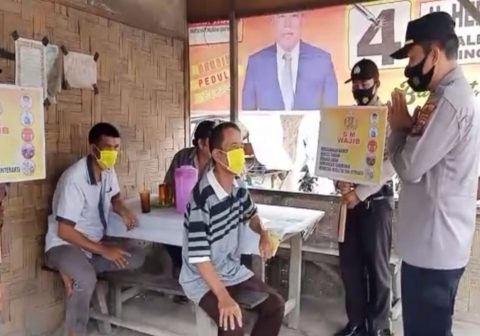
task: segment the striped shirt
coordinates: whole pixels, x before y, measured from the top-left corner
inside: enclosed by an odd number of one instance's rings
[[[198,304],[201,299],[210,289],[199,273],[196,264],[211,261],[220,279],[226,287],[233,286],[243,282],[252,277],[253,273],[240,263],[240,238],[249,220],[257,214],[257,209],[246,187],[241,180],[235,179],[232,193],[228,194],[222,187],[215,177],[213,170],[209,170],[199,182],[194,189],[185,214],[183,250],[183,264],[180,276],[180,283],[189,299]]]

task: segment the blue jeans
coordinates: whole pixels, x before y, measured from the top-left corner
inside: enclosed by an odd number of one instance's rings
[[[451,270],[437,270],[421,268],[404,263],[402,264],[402,298],[403,316],[404,336],[452,336],[452,320],[454,312],[454,306],[459,282],[464,272],[464,268]]]

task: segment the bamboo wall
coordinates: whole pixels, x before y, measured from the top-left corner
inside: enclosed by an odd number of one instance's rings
[[[87,133],[93,124],[100,121],[111,122],[120,128],[123,140],[123,147],[118,168],[119,178],[125,195],[135,195],[142,184],[158,185],[163,177],[167,165],[176,150],[184,146],[186,137],[184,72],[185,54],[185,41],[149,33],[51,2],[39,0],[0,0],[0,47],[14,52],[14,43],[10,35],[16,29],[22,37],[40,39],[47,35],[51,42],[59,45],[64,44],[69,50],[90,53],[99,52],[98,74],[100,94],[95,97],[92,92],[76,90],[65,91],[60,94],[57,105],[49,107],[45,114],[47,165],[47,180],[13,185],[5,206],[6,210],[1,238],[2,260],[0,264],[0,336],[50,335],[63,318],[63,288],[56,276],[42,271],[44,235],[52,196],[57,179],[65,168],[87,152]],[[14,83],[14,62],[0,59],[0,83]],[[184,20],[185,13],[179,13],[179,19]]]

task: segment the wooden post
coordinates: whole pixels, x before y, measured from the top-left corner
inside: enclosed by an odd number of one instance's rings
[[[302,266],[302,248],[303,242],[301,234],[297,234],[291,238],[290,243],[291,244],[290,249],[289,274],[289,291],[288,300],[290,302],[294,302],[294,308],[288,316],[288,326],[293,329],[298,329],[300,320],[301,294]]]
[[[235,0],[230,0],[230,7],[229,27],[230,37],[229,43],[230,63],[230,117],[231,121],[236,122],[238,119],[238,36],[237,32],[238,28],[238,21],[236,17],[235,8]]]
[[[343,243],[345,238],[346,220],[347,214],[347,205],[343,203],[342,203],[340,207],[339,219],[338,224],[338,241],[339,243]]]

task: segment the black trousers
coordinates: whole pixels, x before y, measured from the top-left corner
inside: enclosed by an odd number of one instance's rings
[[[420,268],[404,263],[402,265],[402,300],[403,316],[404,336],[452,336],[452,319],[454,312],[455,300],[460,279],[464,272],[464,268],[452,270],[437,270]]]
[[[341,274],[346,294],[346,310],[349,322],[354,325],[364,325],[366,322],[371,330],[382,330],[389,327],[391,276],[389,264],[392,241],[392,202],[388,199],[376,200],[378,201],[363,202],[348,211],[344,243],[339,244]]]
[[[182,248],[183,247],[165,244],[164,245],[171,259],[173,268],[173,272],[172,276],[177,279],[179,276],[182,265]]]

